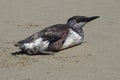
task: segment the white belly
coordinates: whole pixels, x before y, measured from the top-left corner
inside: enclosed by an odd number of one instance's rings
[[[63,49],[76,45],[81,43],[83,39],[82,37],[71,29],[69,29],[69,32],[67,38],[64,43],[62,49]]]

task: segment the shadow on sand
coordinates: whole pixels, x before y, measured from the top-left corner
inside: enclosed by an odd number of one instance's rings
[[[16,51],[18,52],[14,52],[10,54],[14,56],[21,55],[27,55],[31,56],[40,55],[51,55],[49,54],[40,53],[34,54],[27,54],[26,52],[20,51]],[[56,51],[55,53],[57,53]]]

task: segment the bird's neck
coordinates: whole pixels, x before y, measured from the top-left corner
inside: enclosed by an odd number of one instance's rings
[[[71,27],[73,31],[74,31],[80,35],[80,36],[84,37],[84,32],[82,28],[77,28]]]
[[[84,32],[82,28],[83,28],[83,26],[87,23],[85,22],[76,23],[75,21],[70,21],[66,23],[68,24],[67,25],[71,26],[69,27],[71,28],[77,33],[81,36],[84,37]]]

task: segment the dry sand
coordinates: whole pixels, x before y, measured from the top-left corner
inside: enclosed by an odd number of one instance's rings
[[[120,80],[120,0],[0,0],[0,80]],[[10,54],[17,51],[20,49],[13,47],[14,43],[20,40],[25,38],[30,35],[50,25],[60,23],[66,23],[66,20],[73,15],[96,16],[101,16],[101,18],[97,19],[96,20],[91,22],[84,27],[85,35],[85,39],[86,43],[84,43],[81,45],[62,51],[59,52],[53,56],[46,55],[29,56],[24,54],[22,55],[12,55]]]

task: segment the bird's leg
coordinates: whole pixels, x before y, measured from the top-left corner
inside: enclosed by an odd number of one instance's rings
[[[54,55],[55,52],[54,51],[50,51],[40,50],[40,53],[47,55]]]
[[[25,51],[28,53],[25,54],[31,55],[35,54],[31,51],[29,50]]]
[[[55,52],[53,51],[47,51],[43,50],[35,51],[34,52],[30,50],[27,50],[27,54],[30,55],[37,55],[41,53],[41,54],[48,55],[54,55]]]

